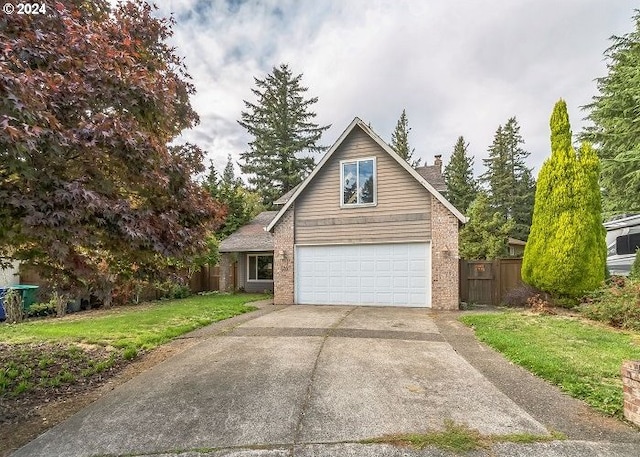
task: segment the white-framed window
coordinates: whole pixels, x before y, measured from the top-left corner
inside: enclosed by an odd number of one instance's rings
[[[341,207],[367,206],[375,206],[377,202],[376,197],[376,161],[374,157],[354,160],[345,160],[340,162],[341,170]]]
[[[273,281],[273,254],[247,254],[247,275],[248,281]]]

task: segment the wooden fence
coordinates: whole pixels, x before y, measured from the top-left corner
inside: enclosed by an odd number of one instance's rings
[[[208,291],[215,291],[219,290],[220,278],[220,270],[219,266],[212,266],[206,265],[192,275],[189,281],[189,287],[192,293]],[[50,286],[48,281],[40,276],[35,269],[25,264],[20,266],[20,283],[40,286],[39,295],[39,300],[47,301],[50,293]],[[155,300],[165,295],[166,292],[159,289],[151,285],[147,285],[142,290],[137,292],[136,299],[142,301]],[[235,272],[236,268],[232,268],[231,275],[231,280],[235,290],[236,278]]]
[[[220,290],[220,266],[218,265],[212,266],[206,265],[201,267],[201,269],[193,274],[190,279],[190,288],[193,293],[196,293],[206,291],[216,291]],[[229,281],[233,286],[233,290],[237,290],[237,268],[238,264],[236,261],[230,270],[230,276]]]
[[[201,269],[193,274],[190,279],[190,288],[193,293],[208,291],[215,291],[219,290],[220,278],[220,268],[217,264],[216,266],[204,265]]]
[[[460,292],[460,300],[469,303],[496,305],[501,303],[507,292],[522,285],[521,274],[522,258],[508,258],[489,261],[482,261],[460,260],[459,264]]]

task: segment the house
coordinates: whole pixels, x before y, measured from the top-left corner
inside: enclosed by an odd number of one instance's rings
[[[20,284],[19,266],[19,262],[15,261],[12,261],[10,266],[6,268],[0,268],[0,287],[12,286]]]
[[[259,290],[273,284],[275,304],[343,304],[427,307],[446,309],[458,309],[458,231],[465,218],[421,173],[413,169],[359,118],[355,118],[306,179],[276,202],[282,206],[278,212],[263,213],[251,223],[221,242],[221,290],[230,289],[233,264],[237,265],[238,285],[246,290]],[[273,247],[265,250],[269,233],[272,237]],[[258,226],[264,222],[264,234],[258,234]]]
[[[510,237],[508,239],[508,253],[509,257],[523,257],[526,244],[525,241]]]
[[[416,172],[425,179],[428,183],[432,185],[434,189],[443,194],[447,191],[447,187],[442,171],[442,155],[435,155],[434,165],[426,165],[415,168]]]

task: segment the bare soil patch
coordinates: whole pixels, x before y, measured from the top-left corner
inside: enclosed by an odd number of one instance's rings
[[[72,361],[63,355],[68,352],[69,345],[55,344],[17,345],[0,344],[0,372],[18,364],[24,369],[47,371],[47,375],[40,379],[70,378],[69,374],[75,377],[73,381],[60,383],[48,382],[38,385],[34,382],[27,392],[18,395],[13,390],[0,396],[0,457],[4,457],[77,412],[118,386],[196,343],[194,339],[178,339],[140,355],[133,360],[127,361],[115,354],[112,349],[98,346],[76,345]],[[112,360],[108,367],[98,372],[83,377],[82,372],[88,373],[95,368],[95,364],[107,360]]]

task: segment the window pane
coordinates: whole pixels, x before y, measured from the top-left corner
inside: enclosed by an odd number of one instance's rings
[[[374,199],[374,173],[373,160],[365,160],[358,163],[359,185],[358,191],[359,195],[359,203],[373,203]]]
[[[257,278],[260,280],[273,280],[273,256],[258,256],[257,259]]]
[[[622,255],[631,254],[631,252],[629,244],[629,235],[625,235],[623,236],[617,237],[616,242],[616,251],[618,255]]]
[[[249,279],[251,280],[255,280],[256,278],[256,256],[250,256],[248,257],[249,261]]]
[[[343,204],[357,204],[357,163],[343,163]]]

